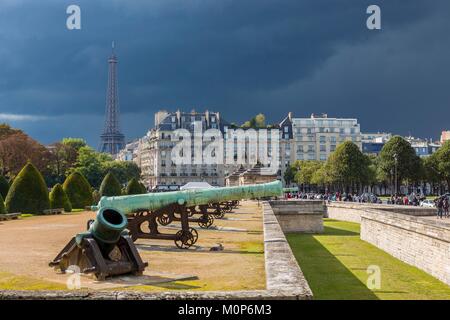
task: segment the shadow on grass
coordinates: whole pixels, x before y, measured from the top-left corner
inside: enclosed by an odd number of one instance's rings
[[[362,282],[358,278],[315,238],[315,235],[305,234],[287,234],[287,239],[298,262],[313,292],[315,299],[354,300],[378,300],[378,297]],[[325,227],[325,234],[337,236],[357,236],[358,233],[330,227]],[[339,255],[347,255],[343,253]]]
[[[324,230],[323,234],[325,235],[340,236],[358,236],[359,234],[359,233],[347,230],[330,227],[328,226],[324,226]]]

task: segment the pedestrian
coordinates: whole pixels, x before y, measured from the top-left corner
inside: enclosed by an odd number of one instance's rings
[[[437,214],[437,218],[438,218],[442,219],[443,211],[443,201],[442,197],[441,197],[436,200]]]
[[[444,197],[443,204],[443,210],[445,218],[449,218],[449,202],[448,197]]]

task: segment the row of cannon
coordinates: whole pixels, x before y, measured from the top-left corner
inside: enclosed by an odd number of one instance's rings
[[[87,221],[87,231],[76,234],[49,265],[64,272],[72,266],[76,266],[83,273],[93,273],[98,280],[104,280],[106,277],[130,273],[138,275],[142,273],[147,265],[141,258],[133,242],[140,239],[172,240],[178,248],[187,249],[196,243],[199,236],[197,230],[190,225],[195,222],[202,228],[208,228],[212,226],[215,218],[223,218],[226,212],[230,212],[238,206],[240,200],[268,198],[282,195],[282,188],[281,181],[275,181],[270,183],[242,186],[180,191],[111,197],[102,197],[98,204],[90,209],[97,212],[95,220]],[[169,225],[173,222],[180,222],[181,228],[174,233],[162,233],[158,227]]]

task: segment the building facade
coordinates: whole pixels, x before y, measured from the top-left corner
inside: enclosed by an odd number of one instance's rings
[[[450,130],[448,131],[442,131],[440,141],[442,145],[445,142],[450,140]]]
[[[172,150],[176,143],[172,138],[175,130],[180,129],[185,129],[189,131],[193,137],[194,131],[194,124],[200,125],[203,132],[209,129],[216,129],[220,131],[222,135],[228,127],[228,123],[222,120],[219,112],[210,112],[208,111],[201,113],[195,111],[187,112],[176,111],[176,112],[160,111],[155,114],[155,127],[148,132],[145,138],[142,139],[141,154],[140,158],[143,181],[147,187],[152,188],[158,185],[176,185],[180,186],[192,181],[206,182],[213,186],[224,186],[224,177],[228,173],[223,162],[218,164],[195,164],[194,158],[195,154],[198,150],[194,149],[194,145],[192,142],[191,149],[192,161],[188,164],[176,164],[172,158]],[[212,141],[202,141],[202,151]]]
[[[331,153],[334,152],[338,145],[345,141],[353,141],[362,151],[362,142],[360,129],[360,125],[356,119],[340,118],[331,118],[326,114],[322,114],[318,115],[312,114],[310,118],[294,118],[291,112],[287,116],[280,124],[280,135],[281,139],[280,148],[280,168],[280,176],[283,177],[284,173],[291,163],[297,160],[307,160],[326,161]]]

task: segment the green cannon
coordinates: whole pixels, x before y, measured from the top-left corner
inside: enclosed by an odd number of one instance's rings
[[[107,209],[116,211],[127,216],[128,220],[128,228],[134,241],[139,238],[151,239],[173,240],[179,248],[188,248],[194,244],[198,238],[198,234],[196,230],[189,226],[189,216],[195,206],[207,206],[211,204],[246,199],[257,199],[282,195],[282,185],[280,181],[275,181],[270,183],[241,186],[179,191],[171,192],[112,197],[102,197],[97,206],[93,206],[91,210],[103,210]],[[182,229],[174,234],[165,234],[158,231],[158,220],[162,217],[168,217],[173,220],[176,218],[181,224]]]
[[[73,237],[63,249],[49,265],[63,272],[67,270],[72,270],[75,265],[80,273],[93,273],[98,280],[104,280],[106,277],[131,273],[137,275],[141,274],[147,265],[142,260],[126,228],[128,223],[126,216],[119,211],[106,208],[101,208],[98,212],[95,220],[89,224],[88,231],[80,233]]]

